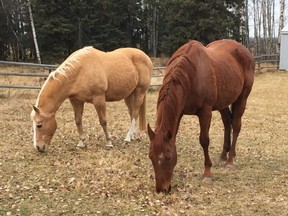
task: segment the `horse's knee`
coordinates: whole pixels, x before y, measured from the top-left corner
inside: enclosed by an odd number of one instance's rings
[[[105,120],[100,120],[100,125],[103,127],[107,127],[107,121]]]
[[[80,126],[82,124],[82,120],[80,119],[75,119],[76,126]]]

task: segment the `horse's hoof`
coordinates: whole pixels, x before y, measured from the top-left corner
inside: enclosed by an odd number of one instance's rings
[[[112,148],[115,147],[111,144],[106,144],[106,147],[108,148]]]
[[[211,184],[213,181],[212,177],[203,177],[202,181],[203,183],[207,183]]]
[[[234,164],[232,163],[226,163],[226,167],[230,169],[233,169],[234,168]]]
[[[77,145],[78,148],[85,148],[86,146],[81,140]]]
[[[126,143],[130,143],[131,141],[131,139],[129,138],[125,138],[124,141]]]

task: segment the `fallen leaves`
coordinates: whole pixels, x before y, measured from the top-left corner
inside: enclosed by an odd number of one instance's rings
[[[279,215],[288,210],[287,173],[287,126],[288,119],[283,110],[288,99],[285,89],[287,86],[288,74],[281,74],[258,76],[246,111],[243,118],[243,125],[237,148],[237,166],[233,169],[226,169],[219,158],[223,140],[223,127],[218,113],[214,113],[210,133],[210,153],[213,163],[212,169],[213,181],[207,184],[202,182],[203,164],[203,152],[198,140],[199,130],[199,125],[196,117],[184,116],[181,123],[177,139],[178,162],[174,172],[172,183],[172,191],[170,195],[156,194],[155,189],[154,171],[148,157],[149,141],[145,133],[140,133],[136,140],[127,145],[123,141],[129,128],[129,117],[124,102],[110,103],[107,108],[108,126],[113,136],[114,148],[109,150],[105,149],[105,140],[103,130],[99,125],[97,115],[93,106],[89,104],[85,105],[83,122],[86,139],[87,149],[77,149],[78,135],[71,106],[66,100],[57,113],[58,127],[47,154],[37,154],[33,148],[32,139],[33,134],[29,114],[31,110],[29,106],[23,108],[23,104],[34,104],[37,95],[34,91],[18,97],[16,93],[11,94],[10,98],[1,98],[0,110],[1,114],[0,139],[0,215],[28,215],[45,213],[52,215],[184,215],[259,215],[267,214]],[[147,119],[153,128],[155,122],[157,91],[148,94]]]

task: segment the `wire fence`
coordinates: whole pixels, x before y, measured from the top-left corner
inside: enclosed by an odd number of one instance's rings
[[[0,77],[20,76],[25,77],[32,77],[47,78],[50,72],[56,69],[58,65],[42,64],[26,63],[20,62],[4,61],[0,61],[0,65],[19,66],[36,67],[41,68],[47,71],[45,74],[34,73],[30,73],[8,72],[0,71]],[[254,57],[254,58],[256,62],[256,66],[255,71],[262,72],[260,71],[267,70],[277,70],[279,67],[279,54],[271,54],[269,55],[263,55]],[[2,84],[0,81],[0,88],[19,89],[41,89],[41,86],[19,85],[14,85],[10,84],[8,85]],[[163,78],[164,74],[165,73],[157,73],[153,73],[152,77],[152,81],[155,78],[156,82],[151,82],[150,87],[156,87],[161,86],[161,82],[160,80],[158,84],[157,82],[157,78]],[[165,70],[165,67],[154,67],[153,70],[156,71],[160,71]]]

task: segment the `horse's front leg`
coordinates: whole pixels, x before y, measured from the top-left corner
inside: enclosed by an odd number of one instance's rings
[[[82,120],[83,111],[84,107],[84,102],[78,100],[74,98],[69,98],[69,99],[74,111],[75,122],[78,130],[79,136],[79,140],[80,138],[78,145],[77,143],[77,147],[84,148],[85,146],[84,142],[86,137],[85,136],[83,129]]]
[[[209,180],[212,176],[212,174],[210,169],[212,165],[212,163],[209,154],[209,132],[212,115],[212,109],[209,107],[205,107],[207,108],[202,108],[198,115],[200,126],[200,133],[199,140],[204,152],[204,163],[205,167],[203,176],[205,180],[207,177]]]
[[[93,103],[98,115],[100,124],[102,127],[106,137],[106,147],[113,147],[111,140],[110,134],[109,134],[107,125],[106,114],[106,105],[105,96],[98,96],[94,98],[93,99]]]

